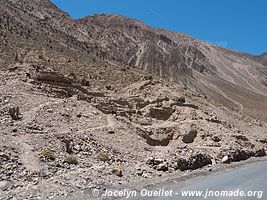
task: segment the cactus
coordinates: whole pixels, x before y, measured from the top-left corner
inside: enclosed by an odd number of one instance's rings
[[[20,112],[19,111],[19,107],[18,106],[16,107],[11,107],[9,110],[9,114],[13,120],[17,120],[21,119]]]

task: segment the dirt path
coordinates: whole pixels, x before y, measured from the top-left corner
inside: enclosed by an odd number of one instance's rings
[[[20,153],[20,158],[22,162],[26,168],[27,171],[38,172],[40,171],[40,166],[41,166],[37,155],[36,154],[28,143],[29,139],[29,136],[27,135],[21,135],[14,138],[16,143],[12,145],[14,145],[19,149]]]

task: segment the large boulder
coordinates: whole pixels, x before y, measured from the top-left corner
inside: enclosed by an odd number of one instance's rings
[[[192,124],[194,125],[191,125],[191,127],[188,133],[184,134],[182,140],[184,143],[193,143],[195,138],[196,138],[197,134],[197,129],[196,125]]]
[[[146,139],[147,144],[151,145],[152,146],[167,146],[173,138],[175,128],[171,127],[157,127],[155,128],[146,128],[148,129],[142,128],[137,128],[137,134],[143,138]]]

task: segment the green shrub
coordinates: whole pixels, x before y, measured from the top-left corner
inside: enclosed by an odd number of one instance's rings
[[[43,151],[42,149],[41,156],[43,157],[47,160],[55,160],[55,157],[54,152],[49,149],[44,149]]]
[[[105,153],[100,153],[97,157],[97,159],[101,161],[106,162],[110,160],[109,156]]]

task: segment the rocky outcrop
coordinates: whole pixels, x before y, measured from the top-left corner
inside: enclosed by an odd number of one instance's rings
[[[170,107],[154,107],[150,106],[152,107],[147,108],[147,110],[145,114],[144,115],[145,117],[149,117],[154,118],[160,120],[168,120],[170,116],[174,113],[174,110]]]
[[[150,128],[146,129],[142,128],[137,128],[137,134],[146,140],[146,143],[152,146],[167,146],[173,138],[174,132],[175,129],[171,128]]]
[[[184,157],[178,158],[177,163],[177,169],[181,170],[182,171],[189,170],[193,170],[198,169],[207,165],[208,165],[212,164],[212,160],[211,157],[205,154],[200,153],[196,153],[188,157]]]
[[[266,156],[266,152],[265,149],[261,148],[262,149],[259,149],[255,151],[255,155],[253,156],[257,157],[261,157]]]
[[[266,152],[265,149],[262,148],[254,150],[246,149],[234,149],[226,150],[226,152],[222,154],[224,155],[222,159],[222,163],[238,162],[241,161],[249,159],[251,157],[261,157],[266,156]]]
[[[236,162],[244,160],[246,160],[255,154],[254,153],[254,152],[249,150],[237,149],[230,151],[229,158],[230,156],[229,160],[232,162]]]
[[[54,71],[39,71],[32,77],[35,79],[42,82],[50,83],[54,83],[70,85],[72,84],[73,80],[72,80],[69,78]]]
[[[190,143],[194,142],[195,137],[196,139],[197,133],[197,129],[196,125],[192,124],[190,129],[188,133],[184,134],[182,140],[184,143]]]

